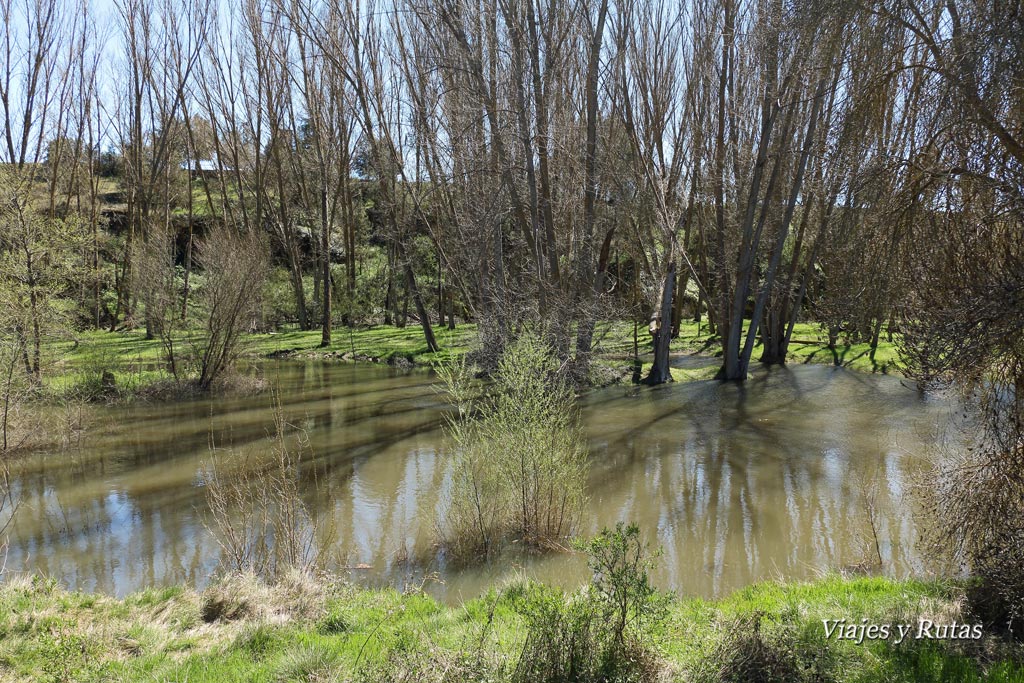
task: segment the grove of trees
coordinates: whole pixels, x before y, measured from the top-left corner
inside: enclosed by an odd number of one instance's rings
[[[2,0],[5,38],[0,54],[0,107],[4,116],[2,274],[6,337],[28,376],[38,379],[40,348],[60,325],[114,329],[144,325],[150,337],[187,322],[205,270],[197,247],[216,226],[268,244],[274,270],[261,290],[264,326],[286,321],[320,329],[326,346],[336,325],[420,323],[427,346],[437,348],[433,325],[472,319],[493,358],[523,324],[542,319],[566,367],[585,377],[598,319],[647,319],[656,357],[648,382],[668,381],[668,349],[684,315],[703,319],[719,340],[723,380],[743,380],[760,341],[760,362],[784,363],[796,322],[813,319],[837,336],[876,343],[883,329],[895,332],[945,286],[955,290],[949,265],[965,244],[1018,250],[1023,185],[1020,3],[969,1],[692,0],[399,0],[393,1],[248,0],[239,6],[195,0],[118,0],[107,14],[76,0]]]

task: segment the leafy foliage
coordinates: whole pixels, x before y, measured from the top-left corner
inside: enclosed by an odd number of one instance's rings
[[[654,567],[656,554],[652,556],[647,545],[642,541],[639,525],[632,523],[625,525],[619,521],[614,529],[604,528],[599,535],[579,546],[589,554],[589,566],[593,575],[593,590],[598,600],[603,620],[611,625],[613,638],[617,645],[622,646],[630,632],[638,633],[645,624],[659,620],[665,614],[666,598],[651,585],[648,572]]]
[[[555,372],[558,366],[553,352],[536,333],[527,330],[508,348],[499,365],[489,397],[473,402],[469,369],[461,360],[456,367],[441,371],[450,395],[460,414],[447,427],[457,457],[450,506],[445,516],[444,531],[446,544],[460,556],[493,550],[503,540],[514,538],[539,548],[553,544],[571,533],[583,506],[586,469],[586,449],[571,388]]]
[[[615,529],[604,528],[599,535],[576,545],[588,553],[592,577],[591,586],[570,595],[540,584],[528,583],[513,597],[517,611],[524,616],[527,626],[526,642],[513,677],[517,681],[571,681],[646,680],[652,677],[656,658],[644,642],[644,634],[667,615],[669,597],[651,587],[648,572],[654,565],[654,559],[641,539],[638,525],[618,523]]]

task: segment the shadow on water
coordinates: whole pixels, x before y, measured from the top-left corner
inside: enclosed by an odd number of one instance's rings
[[[665,555],[654,577],[659,584],[688,594],[715,595],[773,575],[800,578],[860,561],[867,518],[859,493],[866,481],[883,478],[875,504],[885,569],[899,575],[925,569],[913,543],[918,534],[911,511],[910,485],[948,429],[955,407],[943,398],[923,397],[893,377],[860,375],[832,366],[757,369],[745,385],[702,381],[655,387],[617,386],[590,392],[581,399],[582,416],[592,455],[587,508],[581,532],[588,535],[620,519],[636,520]],[[76,588],[124,594],[144,586],[189,581],[202,585],[218,567],[219,546],[204,524],[206,503],[201,474],[212,442],[242,455],[266,449],[273,425],[272,395],[104,408],[81,453],[38,455],[19,463],[14,486],[23,503],[11,535],[8,570],[28,569],[51,575]],[[452,472],[440,425],[448,408],[428,371],[400,372],[376,366],[276,361],[256,369],[271,383],[292,429],[289,439],[308,441],[301,472],[305,502],[335,529],[340,568],[362,566],[350,575],[368,584],[420,582],[431,571],[442,578],[429,589],[450,601],[474,595],[501,578],[520,571],[566,586],[586,577],[585,561],[574,555],[534,556],[509,551],[483,566],[448,569],[435,544],[436,522],[443,513]],[[694,368],[708,359],[673,359]]]

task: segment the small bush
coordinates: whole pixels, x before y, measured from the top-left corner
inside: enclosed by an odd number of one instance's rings
[[[520,586],[511,596],[517,611],[524,617],[527,627],[526,641],[513,677],[517,681],[559,682],[564,681],[646,681],[655,679],[661,667],[656,655],[643,641],[650,627],[664,619],[669,599],[650,585],[648,570],[654,565],[647,547],[640,540],[640,530],[635,524],[625,525],[619,523],[614,530],[605,529],[596,537],[577,546],[587,551],[593,576],[591,586],[567,597],[561,590],[531,583]]]
[[[463,364],[441,371],[451,397],[459,409],[459,416],[450,422],[448,430],[457,454],[454,486],[442,526],[448,547],[458,556],[490,552],[501,541],[513,538],[538,548],[553,545],[570,534],[579,517],[585,497],[586,449],[572,390],[557,372],[558,366],[554,353],[534,332],[526,331],[507,349],[494,376],[493,393],[488,399],[474,402],[469,369]],[[474,407],[479,412],[476,418],[469,417]]]
[[[619,522],[614,530],[606,528],[596,537],[580,546],[589,554],[589,566],[593,574],[592,589],[600,605],[602,616],[610,629],[616,646],[623,646],[630,632],[639,633],[644,625],[655,622],[663,618],[667,609],[667,597],[659,593],[650,583],[648,573],[654,566],[654,561],[646,544],[642,542],[638,525]]]
[[[198,302],[203,313],[203,332],[191,340],[191,361],[200,389],[207,390],[220,375],[232,365],[240,353],[243,333],[258,327],[257,321],[262,307],[259,297],[269,269],[267,249],[257,234],[240,233],[222,226],[197,245],[197,260],[203,268],[204,278],[203,288],[198,292]],[[168,357],[174,358],[173,349],[168,348]]]
[[[943,465],[933,474],[928,487],[923,487],[927,510],[931,518],[943,520],[927,529],[932,552],[939,557],[967,567],[978,582],[978,587],[968,593],[968,611],[984,622],[987,628],[1007,634],[1018,640],[1024,638],[1024,481],[1019,474],[1024,468],[1024,423],[1015,420],[1007,424],[989,423],[988,431],[968,453]]]
[[[1006,634],[1017,640],[1024,640],[1024,530],[1008,522],[988,544],[975,548],[972,565],[979,582],[968,593],[968,611],[983,622],[989,629]]]
[[[269,436],[266,452],[246,455],[212,450],[211,457],[202,471],[209,513],[206,524],[221,545],[221,567],[232,572],[250,572],[268,580],[278,579],[293,570],[308,574],[325,564],[333,529],[321,524],[314,510],[304,502],[301,465],[308,441],[301,432],[297,441],[290,436],[295,427],[285,422],[282,405],[274,402],[275,432]]]
[[[729,625],[727,634],[705,663],[705,669],[697,679],[709,683],[828,683],[835,680],[837,658],[827,643],[814,639],[803,638],[797,633],[785,628],[773,628],[763,612],[756,611],[740,618]]]
[[[603,666],[601,651],[601,624],[596,606],[584,592],[566,596],[561,590],[529,582],[514,599],[516,610],[524,617],[527,628],[526,640],[512,680],[524,682],[595,681],[600,679]]]

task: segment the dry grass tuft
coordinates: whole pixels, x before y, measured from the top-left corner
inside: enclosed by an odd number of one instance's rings
[[[327,595],[322,585],[316,582],[312,576],[293,570],[285,573],[272,585],[261,580],[253,573],[240,573],[229,575],[208,588],[202,595],[200,612],[203,622],[261,621],[279,623],[296,620],[303,621],[314,620],[323,614]]]

